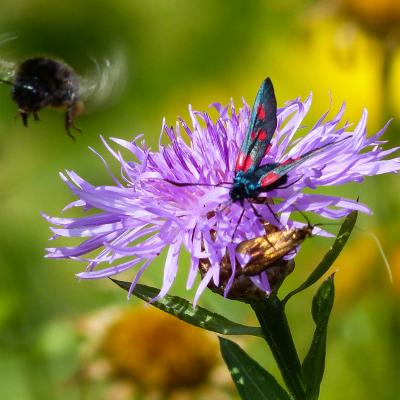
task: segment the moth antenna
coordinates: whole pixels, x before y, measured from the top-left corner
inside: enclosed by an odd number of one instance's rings
[[[368,235],[372,238],[376,245],[383,260],[389,277],[390,283],[393,283],[393,276],[392,269],[381,244],[381,242],[377,236],[373,233],[369,231],[367,231],[357,226],[354,228]]]
[[[392,269],[379,239],[375,234],[369,231],[367,231],[357,226],[354,228],[368,235],[373,239],[375,243],[384,262],[389,278],[390,282],[393,283],[393,276]],[[316,227],[326,225],[341,225],[338,223],[319,223],[312,225],[311,225],[309,220],[305,214],[301,211],[294,207],[306,220],[310,228],[312,227]]]
[[[317,223],[312,226],[316,227],[328,225],[331,226],[339,226],[342,224],[340,223],[329,222],[325,222],[323,223]]]
[[[198,186],[217,187],[223,187],[220,185],[226,184],[230,184],[226,182],[221,182],[217,184],[197,183],[190,183],[176,182],[168,179],[162,178],[152,178],[150,179],[155,179],[162,180],[171,184],[175,186],[181,187],[192,186]]]
[[[313,224],[312,225],[309,219],[305,213],[293,206],[297,212],[299,212],[307,222],[309,228],[324,226],[341,226],[341,223],[329,222],[325,222]]]
[[[283,186],[279,186],[275,189],[277,190],[284,189],[294,185],[296,183],[302,179],[304,175],[302,173],[296,180],[292,182],[287,185]]]
[[[307,223],[308,228],[315,228],[313,227],[317,226],[322,224],[311,224],[310,220],[309,219],[305,213],[299,209],[294,205],[291,206],[296,210],[294,211],[296,211],[300,213],[306,221]]]

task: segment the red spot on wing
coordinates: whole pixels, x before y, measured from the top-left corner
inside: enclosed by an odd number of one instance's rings
[[[257,132],[253,131],[251,133],[251,139],[254,140],[256,139],[256,133]]]
[[[245,160],[246,154],[242,152],[240,152],[237,158],[236,164],[235,167],[235,171],[239,171],[244,169],[243,168]]]
[[[262,120],[264,120],[266,116],[266,113],[264,108],[262,104],[261,103],[258,107],[257,112],[257,119]]]
[[[243,171],[245,172],[252,166],[253,162],[253,160],[251,156],[249,155],[246,159],[244,164]]]
[[[258,135],[258,140],[261,141],[265,141],[267,138],[267,132],[264,130],[260,130],[259,134]]]
[[[272,145],[270,144],[268,144],[265,150],[264,155],[264,156],[267,155],[272,147]]]
[[[282,165],[287,165],[291,163],[291,162],[295,160],[292,158],[290,158],[286,160],[283,162],[279,164]]]
[[[286,165],[290,164],[295,161],[297,161],[302,157],[292,157],[294,158],[290,158],[281,163],[280,165]]]
[[[266,187],[271,184],[275,182],[281,177],[280,175],[273,172],[269,172],[260,182],[260,183],[262,187]]]

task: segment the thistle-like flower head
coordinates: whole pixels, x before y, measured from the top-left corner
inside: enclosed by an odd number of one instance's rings
[[[247,199],[239,201],[230,194],[235,177],[234,165],[249,123],[250,109],[246,102],[237,112],[232,102],[226,107],[216,103],[212,104],[220,115],[214,122],[207,113],[194,111],[189,107],[191,125],[179,118],[174,129],[163,123],[158,151],[150,150],[139,136],[132,141],[110,138],[112,142],[128,150],[130,156],[126,158],[103,139],[104,144],[121,166],[121,178],[115,177],[103,159],[115,185],[94,186],[70,170],[60,175],[77,199],[65,208],[77,207],[83,209],[86,215],[75,218],[61,218],[45,216],[52,225],[53,238],[60,236],[83,238],[78,246],[49,248],[46,256],[52,258],[66,258],[88,262],[86,271],[78,274],[79,279],[92,279],[109,277],[129,269],[134,273],[131,290],[156,257],[165,251],[164,276],[159,298],[169,291],[177,273],[179,255],[184,250],[190,254],[190,264],[187,268],[187,288],[193,287],[200,270],[201,278],[195,297],[195,303],[207,285],[229,297],[230,289],[238,289],[237,275],[245,263],[235,249],[240,242],[263,235],[265,222],[281,227],[300,227],[306,224],[290,220],[293,211],[306,211],[330,219],[340,219],[353,210],[369,213],[368,207],[354,200],[304,191],[322,186],[334,186],[350,182],[361,182],[364,177],[397,171],[400,167],[400,158],[385,159],[398,149],[383,150],[381,137],[387,126],[371,137],[366,136],[367,110],[363,111],[360,121],[354,126],[340,124],[345,109],[344,104],[336,115],[328,121],[325,113],[302,137],[298,136],[298,130],[311,105],[311,95],[303,102],[297,99],[288,103],[277,111],[277,128],[271,142],[271,149],[260,164],[281,164],[329,143],[333,143],[298,165],[288,173],[287,184],[259,195],[260,201],[255,203]],[[269,282],[278,274],[285,275],[281,270],[282,262],[275,270],[244,278],[246,284],[253,291],[268,294],[276,287]],[[290,271],[294,268],[291,264],[283,267]],[[315,234],[327,234],[322,229]]]

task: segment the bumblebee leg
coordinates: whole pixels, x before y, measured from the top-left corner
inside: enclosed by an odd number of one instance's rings
[[[23,124],[26,127],[28,127],[28,121],[29,113],[24,110],[19,109],[17,115],[15,117],[16,119],[19,115],[21,117]]]
[[[65,129],[69,137],[75,142],[76,139],[75,138],[71,133],[70,130],[72,126],[73,128],[73,121],[70,114],[69,110],[68,110],[65,115]]]
[[[33,116],[35,121],[40,121],[40,119],[37,111],[33,111]]]
[[[80,133],[82,133],[82,131],[79,127],[75,126],[74,122],[73,124],[72,122],[71,126],[73,129]]]
[[[83,106],[82,106],[81,102],[78,102],[71,105],[67,108],[67,111],[65,117],[65,127],[68,134],[71,137],[75,140],[75,139],[70,132],[71,127],[72,128],[80,133],[82,132],[81,129],[76,126],[75,127],[74,121],[75,117],[81,112]]]

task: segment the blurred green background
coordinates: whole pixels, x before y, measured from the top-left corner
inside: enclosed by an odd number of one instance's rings
[[[385,136],[393,146],[400,145],[400,54],[398,50],[400,28],[400,3],[396,0],[327,2],[284,0],[280,2],[256,1],[169,0],[136,1],[132,0],[98,1],[3,0],[0,18],[0,35],[18,35],[17,39],[0,46],[0,58],[18,61],[37,54],[51,55],[63,59],[83,75],[93,66],[92,58],[101,61],[121,53],[125,68],[123,91],[78,118],[75,124],[84,130],[74,144],[64,132],[62,115],[52,110],[42,110],[40,122],[31,122],[28,129],[15,117],[16,109],[6,85],[0,86],[0,211],[2,223],[0,253],[0,398],[12,400],[142,398],[132,394],[122,397],[112,396],[108,390],[115,377],[104,379],[89,378],[83,383],[74,378],[85,365],[81,355],[84,340],[77,326],[82,318],[110,307],[128,307],[125,294],[107,281],[77,281],[74,275],[85,267],[79,263],[43,259],[44,248],[48,246],[49,230],[39,211],[56,215],[73,198],[58,176],[59,171],[71,168],[94,184],[111,183],[102,163],[86,147],[91,146],[103,154],[107,153],[99,138],[100,134],[128,139],[143,132],[148,143],[155,148],[163,116],[171,126],[178,115],[187,118],[188,103],[203,111],[215,100],[225,104],[232,97],[238,105],[242,96],[251,104],[262,78],[272,77],[280,107],[286,101],[313,92],[314,99],[306,124],[312,124],[329,108],[332,95],[332,113],[338,110],[343,99],[347,104],[346,119],[357,123],[364,106],[369,110],[368,133],[375,133],[389,118],[395,117]],[[349,244],[336,263],[337,295],[329,333],[326,374],[321,391],[321,399],[398,399],[400,388],[400,319],[399,176],[392,175],[368,179],[362,185],[351,185],[334,189],[337,194],[360,199],[374,210],[374,216],[362,216]],[[291,301],[288,311],[300,353],[305,354],[313,327],[309,314],[310,302],[315,287]],[[287,293],[302,281],[330,245],[330,241],[314,239],[306,242],[299,256],[295,272],[285,282],[282,291]],[[242,322],[255,322],[244,306],[207,293],[200,303]],[[240,340],[259,362],[276,372],[274,362],[262,343],[255,339]],[[380,239],[393,269],[394,281],[391,285],[374,241],[365,232],[375,233]],[[149,284],[159,284],[162,265],[160,261],[144,279]],[[172,291],[192,299],[193,293],[183,293],[184,272]],[[157,362],[156,356],[143,370]],[[131,300],[128,306],[139,304],[138,300]],[[229,387],[224,394],[231,399]]]

